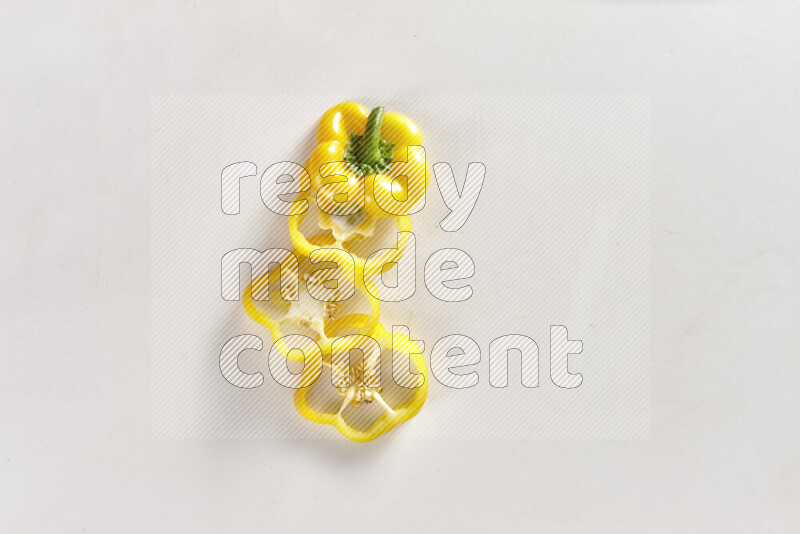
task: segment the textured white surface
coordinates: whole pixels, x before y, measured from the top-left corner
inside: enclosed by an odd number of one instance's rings
[[[689,2],[599,0],[500,4],[475,2],[309,3],[30,2],[5,7],[0,25],[3,189],[2,357],[5,371],[0,378],[0,530],[11,532],[163,532],[352,531],[383,525],[387,531],[698,532],[796,532],[800,483],[798,416],[800,260],[797,243],[800,153],[797,57],[799,5],[794,1]],[[649,440],[554,440],[508,441],[387,440],[368,448],[338,441],[154,440],[150,438],[149,255],[150,95],[178,93],[475,94],[649,94],[651,104],[652,266],[651,428]]]

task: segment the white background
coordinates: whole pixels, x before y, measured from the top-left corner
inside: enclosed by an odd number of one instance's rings
[[[3,190],[2,354],[4,371],[0,379],[0,529],[5,532],[132,532],[385,531],[698,532],[795,532],[800,524],[800,437],[797,433],[800,299],[797,202],[800,198],[798,68],[800,4],[751,0],[738,2],[589,0],[552,2],[395,2],[300,3],[31,2],[3,8],[0,22]],[[643,94],[651,96],[652,270],[651,430],[648,440],[415,440],[410,448],[393,439],[369,448],[334,440],[283,442],[260,440],[154,440],[150,438],[149,259],[150,97],[175,93],[502,94]]]

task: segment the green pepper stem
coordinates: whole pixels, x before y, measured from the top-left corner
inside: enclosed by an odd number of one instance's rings
[[[380,148],[380,133],[384,117],[385,109],[382,107],[376,107],[370,112],[367,123],[364,135],[359,147],[357,158],[360,163],[372,166],[376,165],[382,160],[382,154]]]

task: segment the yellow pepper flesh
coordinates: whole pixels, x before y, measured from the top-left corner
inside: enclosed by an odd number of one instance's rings
[[[422,384],[415,388],[411,400],[399,406],[389,406],[381,397],[380,388],[369,387],[363,383],[356,383],[345,389],[340,408],[335,412],[321,412],[309,406],[309,395],[310,387],[302,387],[296,390],[294,401],[296,409],[301,415],[312,422],[333,426],[347,438],[360,442],[371,441],[400,424],[414,417],[421,409],[426,399],[428,383],[426,363],[419,352],[419,347],[405,336],[397,335],[393,336],[379,323],[374,335],[376,340],[383,346],[389,344],[393,347],[401,347],[410,357],[413,367],[422,378]],[[344,417],[343,412],[350,406],[357,406],[376,401],[384,408],[382,414],[365,429],[357,429]],[[354,314],[343,318],[337,326],[337,330],[349,327],[358,327],[366,324],[366,316]],[[303,373],[318,373],[318,366],[307,366]],[[355,392],[361,391],[360,399],[355,397]],[[331,364],[327,362],[324,366],[330,368]]]

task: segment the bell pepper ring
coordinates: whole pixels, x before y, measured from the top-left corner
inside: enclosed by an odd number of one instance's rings
[[[381,346],[385,344],[395,348],[400,347],[402,351],[409,355],[412,366],[422,378],[422,384],[411,388],[411,399],[401,404],[391,406],[382,396],[382,387],[378,384],[371,383],[367,374],[366,353],[360,364],[350,364],[348,384],[337,387],[329,383],[322,386],[337,389],[340,396],[340,403],[335,412],[326,412],[313,408],[310,403],[310,393],[315,384],[307,385],[296,390],[294,400],[295,407],[299,414],[308,420],[320,424],[331,425],[347,438],[359,442],[367,442],[377,438],[402,423],[411,419],[420,411],[426,400],[428,387],[427,368],[419,347],[411,340],[400,334],[392,336],[380,323],[374,333],[374,338]],[[344,414],[349,409],[355,409],[374,402],[381,407],[381,414],[368,424],[366,428],[357,428]],[[355,314],[340,318],[332,329],[336,332],[348,328],[362,329],[366,324],[367,316]],[[323,362],[323,370],[328,367],[334,377],[344,374],[335,368],[332,362]],[[302,372],[316,377],[320,375],[318,366],[310,365]],[[311,381],[301,375],[301,382],[306,383]],[[353,347],[345,346],[338,351],[345,351]],[[324,372],[318,381],[324,380]]]
[[[326,333],[326,325],[336,319],[337,302],[311,298],[288,301],[282,299],[276,282],[283,274],[280,269],[271,269],[247,286],[244,291],[242,301],[247,314],[255,321],[267,328],[281,355],[294,362],[304,362],[304,356],[285,344],[282,325],[287,324],[296,328],[304,328],[311,331],[321,349],[325,358],[329,358],[332,340]],[[363,325],[364,334],[370,335],[378,322],[380,313],[380,300],[372,295],[378,295],[378,290],[369,278],[363,277],[363,266],[356,262],[352,275],[356,289],[369,300],[370,310]],[[269,300],[284,308],[283,318],[277,319],[259,308],[254,300],[253,295],[263,293],[265,286],[269,291]],[[326,280],[312,276],[301,277],[301,291],[315,285],[317,290],[330,291],[324,285]],[[326,248],[324,244],[331,240],[329,236],[319,234],[310,239],[318,245],[308,244],[313,247],[312,254],[315,250],[332,252],[334,256],[337,249]],[[292,253],[298,255],[296,248]]]
[[[367,277],[377,274],[383,264],[398,261],[402,256],[409,242],[409,234],[412,230],[410,217],[406,216],[395,217],[397,231],[403,233],[400,238],[396,247],[384,249],[374,258],[376,267],[372,267],[365,270],[366,259],[348,251],[354,259],[357,266],[361,268],[361,272]],[[307,210],[303,212],[291,214],[288,219],[288,223],[291,242],[298,254],[309,257],[318,247],[314,245],[308,240],[300,229],[300,225],[310,211]],[[343,242],[337,239],[336,244],[346,250]]]

